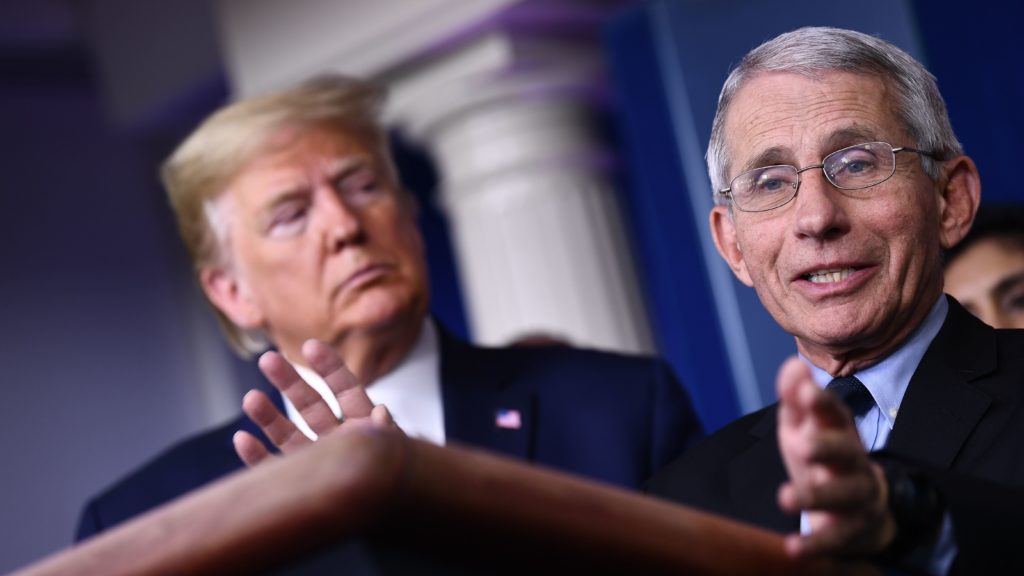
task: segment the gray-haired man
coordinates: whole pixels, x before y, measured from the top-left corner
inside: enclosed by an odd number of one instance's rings
[[[741,281],[752,287],[775,320],[796,339],[799,356],[784,363],[778,377],[779,404],[744,417],[699,444],[650,483],[654,493],[787,533],[786,549],[797,556],[821,553],[875,557],[906,567],[937,572],[1005,569],[1014,560],[1012,540],[1021,500],[1016,489],[1024,484],[1024,331],[992,331],[943,294],[942,253],[961,240],[970,228],[981,195],[978,171],[957,142],[933,77],[907,53],[880,39],[845,29],[805,28],[776,37],[749,53],[725,82],[707,156],[717,201],[709,219],[718,251]]]

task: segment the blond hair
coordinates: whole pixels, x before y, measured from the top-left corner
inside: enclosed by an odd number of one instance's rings
[[[378,120],[385,95],[379,86],[357,79],[336,75],[316,77],[295,87],[238,101],[220,109],[208,117],[182,142],[161,167],[161,177],[177,222],[179,231],[197,275],[203,268],[229,264],[227,248],[227,224],[219,211],[214,209],[214,203],[226,190],[228,185],[251,160],[271,150],[274,135],[286,128],[310,129],[314,127],[327,127],[346,134],[355,134],[382,147],[386,146],[386,136]],[[269,345],[264,334],[237,326],[214,305],[218,320],[233,348],[244,357],[263,351]]]

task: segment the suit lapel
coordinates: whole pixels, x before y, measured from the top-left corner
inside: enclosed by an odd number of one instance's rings
[[[993,398],[970,382],[992,372],[996,365],[994,332],[973,318],[954,300],[949,298],[949,311],[943,326],[926,352],[913,376],[901,405],[898,417],[886,449],[912,457],[930,465],[946,469],[950,468],[967,440],[990,407]]]
[[[456,339],[439,327],[441,355],[441,385],[446,437],[447,442],[464,443],[524,459],[532,460],[538,398],[528,386],[515,386],[515,365],[502,361],[503,355],[497,351],[477,348]]]
[[[896,424],[889,439],[887,449],[938,467],[950,468],[972,434],[989,434],[977,431],[978,425],[989,411],[993,398],[978,386],[972,383],[992,373],[997,367],[995,333],[964,310],[955,300],[948,298],[949,310],[946,320],[914,373],[902,403]],[[729,477],[731,496],[738,516],[762,526],[784,532],[797,530],[800,517],[785,515],[777,506],[777,489],[787,476],[776,439],[776,409],[774,405],[750,428],[751,444],[730,462]],[[992,422],[988,429],[998,431],[1004,423]],[[988,445],[984,438],[978,438],[982,445]]]
[[[781,532],[795,531],[799,525],[799,517],[783,514],[777,503],[777,489],[787,477],[778,447],[776,435],[776,404],[766,409],[762,418],[749,430],[753,441],[750,447],[737,455],[730,464],[730,492],[738,516],[758,525]]]

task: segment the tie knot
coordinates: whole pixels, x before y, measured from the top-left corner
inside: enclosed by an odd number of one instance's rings
[[[854,416],[858,417],[867,413],[875,404],[874,400],[870,392],[863,383],[853,376],[835,378],[827,385],[826,390],[832,392],[850,408]]]

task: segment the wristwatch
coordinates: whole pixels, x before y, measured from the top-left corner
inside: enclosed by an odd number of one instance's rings
[[[916,548],[923,545],[935,543],[939,535],[939,531],[945,511],[945,506],[941,495],[930,480],[919,470],[909,465],[887,458],[882,458],[877,460],[882,467],[888,487],[888,506],[895,520],[896,530],[894,540],[877,555],[882,560],[897,560]]]

